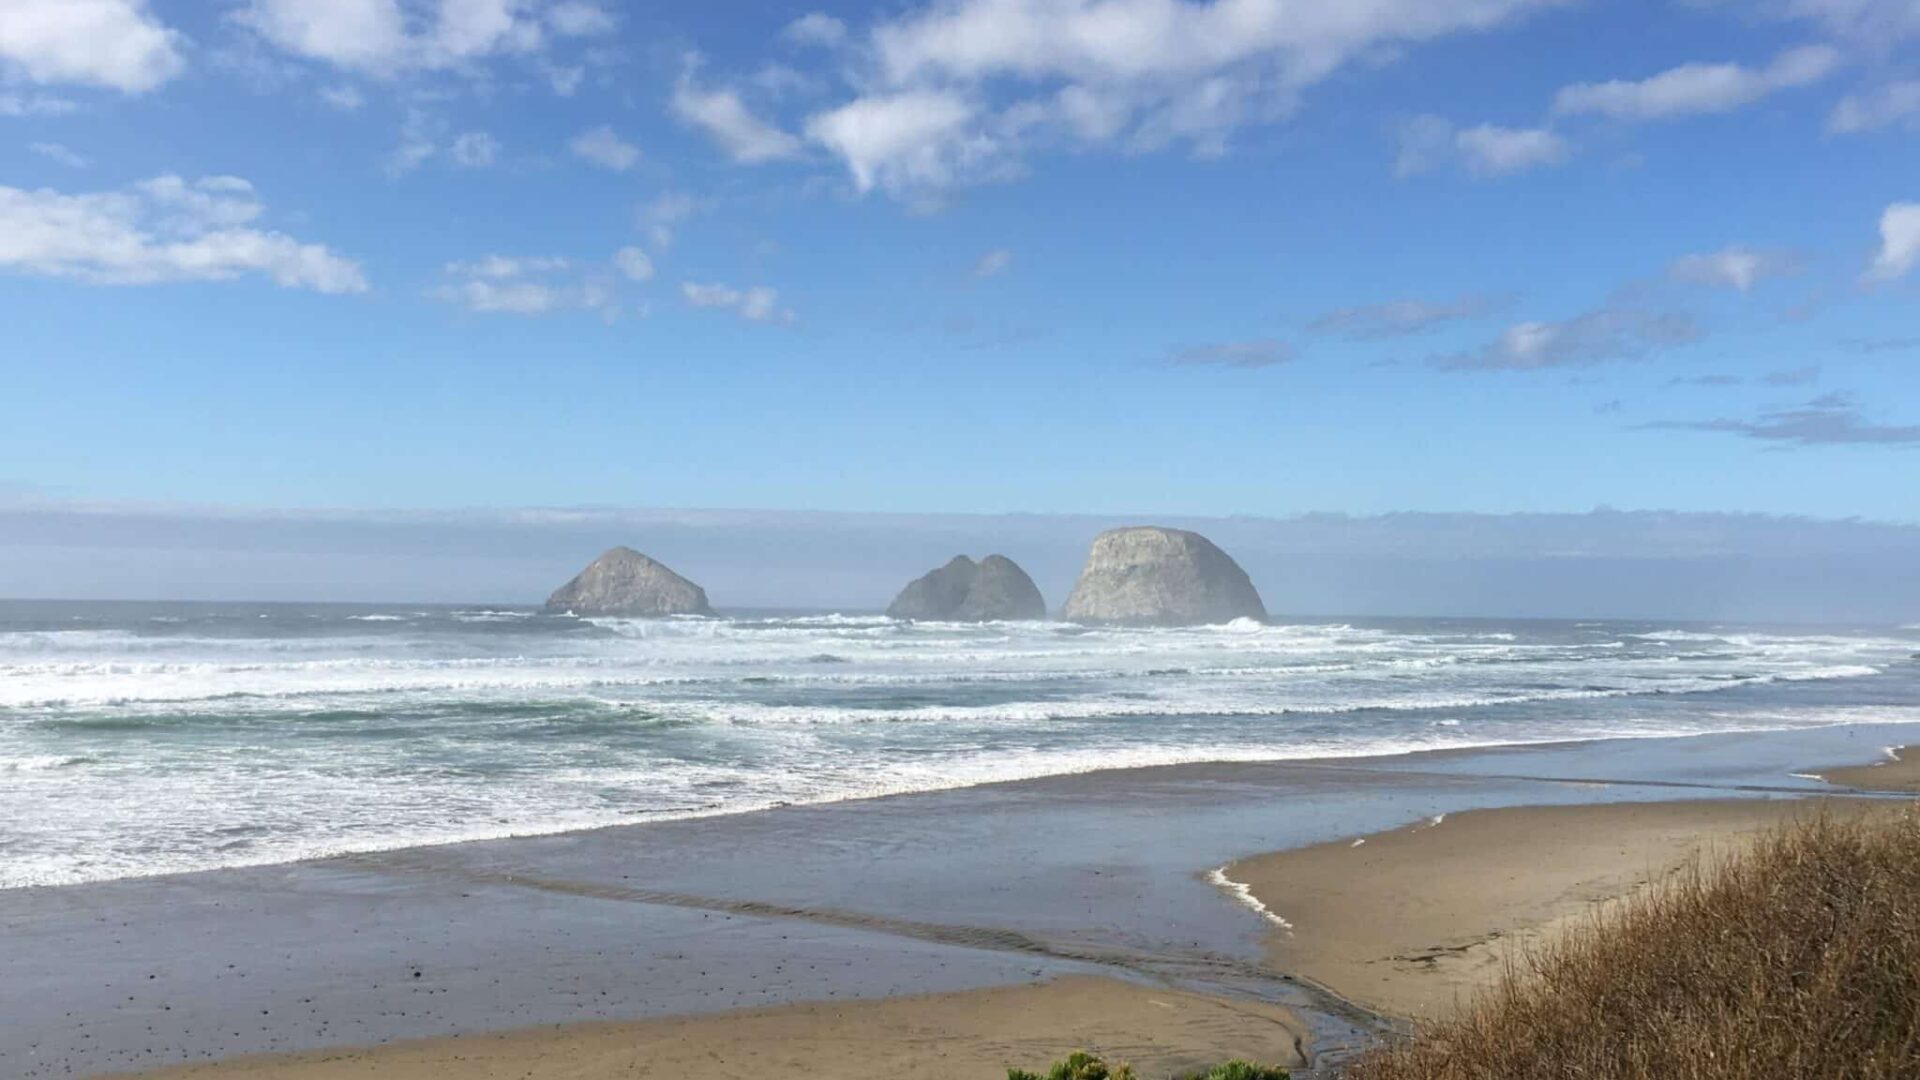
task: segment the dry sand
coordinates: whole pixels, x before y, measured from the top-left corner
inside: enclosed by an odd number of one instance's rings
[[[1353,841],[1346,840],[1244,860],[1225,868],[1227,878],[1249,886],[1254,897],[1293,927],[1270,935],[1270,961],[1282,970],[1305,976],[1369,1008],[1405,1018],[1440,1016],[1498,975],[1513,948],[1586,916],[1599,904],[1663,876],[1703,849],[1711,855],[1733,852],[1760,830],[1825,803],[1743,800],[1481,810],[1457,814]],[[1837,812],[1854,812],[1842,801]]]
[[[1820,778],[1832,784],[1868,791],[1915,793],[1920,792],[1920,753],[1911,753],[1908,747],[1890,748],[1888,760],[1863,766],[1827,769],[1819,773]]]
[[[1150,988],[1107,978],[1076,977],[1035,985],[866,1002],[798,1005],[681,1019],[571,1025],[518,1032],[427,1040],[375,1048],[236,1060],[142,1074],[149,1080],[340,1080],[375,1077],[385,1080],[599,1080],[642,1078],[724,1080],[805,1077],[821,1080],[897,1080],[902,1077],[992,1080],[1011,1066],[1038,1069],[1078,1048],[1133,1063],[1144,1078],[1172,1075],[1234,1056],[1297,1067],[1304,1028],[1282,1008]]]

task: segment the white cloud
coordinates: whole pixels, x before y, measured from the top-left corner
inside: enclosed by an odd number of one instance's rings
[[[1775,0],[1764,8],[1774,15],[1814,21],[1833,34],[1874,46],[1880,46],[1907,37],[1920,35],[1920,7],[1908,0]]]
[[[615,171],[624,171],[633,167],[642,156],[639,148],[623,140],[608,126],[603,125],[576,135],[568,144],[569,151],[577,157],[595,165]]]
[[[1460,130],[1442,117],[1427,115],[1413,118],[1401,130],[1394,170],[1396,176],[1406,177],[1429,172],[1454,164],[1479,177],[1501,176],[1565,162],[1572,152],[1568,141],[1548,128],[1515,129],[1486,123]]]
[[[462,134],[455,138],[449,146],[449,157],[459,166],[469,168],[482,168],[494,164],[501,148],[500,143],[488,133],[475,131]]]
[[[1891,281],[1905,276],[1920,259],[1920,203],[1903,202],[1889,205],[1882,214],[1879,224],[1881,245],[1865,275],[1869,281]]]
[[[359,293],[368,287],[359,265],[317,244],[302,243],[283,234],[251,227],[264,210],[246,181],[231,177],[209,177],[190,182],[168,174],[115,191],[79,194],[0,187],[0,267],[21,273],[70,279],[95,284],[128,285],[233,279],[248,274],[262,274],[283,286],[332,293]]]
[[[444,125],[426,112],[416,107],[408,110],[400,131],[400,144],[386,157],[385,168],[389,176],[398,177],[411,172],[439,152],[438,140],[443,133]]]
[[[179,74],[185,67],[182,35],[164,25],[147,10],[146,0],[0,0],[0,69],[28,81],[43,84],[71,83],[105,87],[131,93],[149,91]]]
[[[1376,0],[1363,4],[1300,4],[1274,0],[1198,3],[1191,0],[954,0],[881,27],[873,37],[885,71],[898,84],[933,77],[976,79],[1003,76],[1088,82],[1192,78],[1247,60],[1270,60],[1277,78],[1296,86],[1318,81],[1351,58],[1392,43],[1410,43],[1499,25],[1552,0]]]
[[[65,99],[43,94],[0,94],[0,116],[11,117],[44,116],[64,115],[75,111],[77,107],[74,103]]]
[[[640,208],[638,214],[639,223],[645,229],[656,248],[665,249],[672,245],[678,227],[689,218],[710,208],[710,201],[679,192],[665,192]]]
[[[547,24],[557,33],[575,37],[604,35],[614,31],[618,24],[614,16],[598,5],[577,0],[563,0],[549,9],[546,15]]]
[[[1910,127],[1920,122],[1920,79],[1887,83],[1864,94],[1849,95],[1836,104],[1828,119],[1827,131],[1837,134],[1854,134],[1902,123]]]
[[[1669,274],[1674,280],[1694,284],[1730,287],[1745,293],[1761,280],[1795,273],[1799,267],[1799,260],[1790,253],[1762,251],[1735,246],[1717,252],[1686,255],[1674,261],[1669,268]]]
[[[1560,0],[1370,0],[1364,3],[1304,3],[1270,0],[942,0],[874,28],[855,79],[862,96],[810,118],[806,134],[844,159],[857,189],[923,201],[956,184],[1001,179],[1019,170],[1020,153],[1053,137],[1085,144],[1114,144],[1137,153],[1184,144],[1201,157],[1224,154],[1235,129],[1284,118],[1301,91],[1361,57],[1384,62],[1400,47],[1453,34],[1495,28]]]
[[[832,47],[841,44],[847,36],[847,28],[842,20],[820,12],[811,12],[796,19],[783,30],[783,37],[796,44]]]
[[[444,269],[445,282],[428,292],[430,296],[480,314],[542,315],[564,311],[594,311],[609,319],[618,313],[617,299],[609,282],[591,274],[573,275],[571,261],[557,256],[516,257],[493,254],[469,262],[449,262]]]
[[[587,73],[583,66],[575,65],[545,65],[542,70],[555,94],[561,97],[571,97],[576,93],[584,81]]]
[[[72,168],[85,168],[88,164],[87,159],[62,144],[47,142],[37,142],[29,145],[31,151],[50,160]]]
[[[444,272],[451,277],[481,280],[500,281],[564,272],[573,265],[567,258],[556,256],[509,256],[490,254],[471,261],[453,261],[445,265]]]
[[[1627,121],[1657,120],[1689,115],[1730,112],[1778,91],[1810,85],[1828,76],[1839,65],[1840,54],[1830,47],[1815,45],[1781,52],[1765,69],[1751,69],[1735,63],[1687,63],[1639,81],[1615,80],[1609,82],[1574,84],[1560,89],[1552,107],[1559,114],[1596,114]]]
[[[1335,309],[1318,316],[1307,328],[1316,333],[1330,334],[1354,340],[1378,340],[1415,335],[1447,322],[1479,317],[1504,307],[1511,301],[1505,297],[1468,294],[1449,301],[1430,301],[1406,299]]]
[[[236,19],[284,51],[344,67],[385,73],[406,65],[414,48],[398,0],[252,0],[235,14]]]
[[[570,261],[560,256],[524,256],[518,257],[490,254],[472,261],[457,261],[446,263],[445,272],[451,276],[495,280],[505,280],[526,276],[564,271],[570,267]]]
[[[1480,175],[1502,175],[1564,162],[1570,153],[1566,140],[1548,129],[1516,129],[1483,124],[1457,132],[1455,143],[1470,172]]]
[[[801,153],[802,145],[799,139],[752,114],[736,91],[730,89],[706,90],[695,86],[690,79],[683,79],[676,88],[671,104],[672,110],[680,119],[703,129],[735,163],[753,164],[792,159]]]
[[[792,310],[778,307],[778,291],[768,286],[754,286],[742,289],[723,284],[705,284],[688,281],[681,284],[682,296],[689,305],[698,308],[730,310],[746,321],[759,323],[790,324],[796,320]]]
[[[1653,311],[1612,304],[1559,322],[1531,321],[1513,324],[1488,344],[1474,351],[1435,358],[1434,365],[1444,370],[1534,370],[1553,367],[1578,366],[1640,358],[1653,348],[1691,343],[1703,335],[1694,318],[1681,313]]]
[[[611,16],[596,5],[568,0],[553,4],[543,0],[246,0],[233,17],[271,45],[299,57],[380,76],[391,76],[414,70],[448,69],[492,56],[539,54],[547,45],[549,32],[566,37],[605,33],[613,27]]]
[[[1213,366],[1245,369],[1268,367],[1290,362],[1297,356],[1292,347],[1284,342],[1268,339],[1227,342],[1192,346],[1176,349],[1168,355],[1168,363],[1185,366]]]
[[[319,92],[320,101],[332,108],[349,112],[358,110],[365,105],[365,99],[362,93],[355,87],[343,85],[322,88]]]
[[[614,264],[619,271],[630,280],[636,282],[647,282],[655,276],[655,268],[652,260],[645,251],[635,245],[619,249],[614,256]]]
[[[971,274],[976,279],[986,279],[999,275],[1011,267],[1014,257],[1010,249],[998,248],[986,252],[976,261]]]
[[[914,91],[883,97],[864,97],[811,118],[806,126],[809,137],[844,159],[857,190],[864,194],[877,186],[895,195],[908,196],[928,190],[940,190],[990,171],[1002,148],[992,137],[972,129],[977,110],[965,98],[951,92]]]

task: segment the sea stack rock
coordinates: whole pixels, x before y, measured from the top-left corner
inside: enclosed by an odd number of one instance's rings
[[[1198,533],[1157,527],[1131,527],[1107,531],[1096,538],[1084,568],[1063,611],[1064,619],[1083,623],[1131,626],[1173,626],[1223,623],[1240,618],[1267,619],[1262,601],[1244,570],[1223,551]]]
[[[704,590],[650,557],[626,547],[616,547],[602,554],[578,575],[551,595],[546,604],[547,611],[574,613],[578,615],[644,617],[678,615],[714,615]]]
[[[1036,620],[1046,618],[1045,602],[1029,576],[1015,563],[1001,555],[991,555],[977,563],[963,554],[941,567],[908,584],[889,607],[888,615],[897,618],[948,621]]]

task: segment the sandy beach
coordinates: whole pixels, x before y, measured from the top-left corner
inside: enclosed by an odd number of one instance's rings
[[[1833,786],[1803,777],[1806,762],[1868,757],[1894,730],[1834,730],[1609,742],[1339,761],[1197,765],[1110,772],[752,814],[71,887],[0,891],[11,978],[0,984],[0,1073],[24,1078],[159,1072],[163,1076],[627,1077],[764,1075],[770,1069],[821,1077],[994,1076],[1088,1046],[1162,1076],[1227,1055],[1323,1067],[1410,1017],[1443,1007],[1498,967],[1500,947],[1527,940],[1664,871],[1704,844],[1718,849],[1809,807]],[[1293,927],[1287,937],[1211,876],[1217,867]]]
[[[1444,1014],[1496,977],[1516,951],[1592,914],[1597,906],[1658,880],[1698,855],[1708,860],[1738,851],[1745,840],[1778,823],[1812,813],[1854,814],[1864,807],[1854,802],[1745,800],[1509,808],[1455,814],[1380,833],[1245,860],[1224,870],[1288,926],[1269,935],[1269,954],[1275,967],[1300,974],[1372,1009],[1412,1019]]]
[[[370,1050],[244,1060],[149,1073],[156,1080],[331,1080],[375,1076],[404,1080],[458,1076],[466,1080],[516,1080],[527,1077],[585,1080],[637,1077],[707,1077],[723,1080],[757,1080],[770,1076],[832,1077],[838,1080],[891,1080],[903,1076],[993,1078],[1013,1064],[1036,1068],[1081,1048],[1132,1063],[1146,1076],[1171,1075],[1204,1067],[1227,1055],[1298,1067],[1305,1062],[1298,1048],[1306,1029],[1284,1009],[1262,1004],[1146,987],[1106,978],[1076,977],[1039,984],[852,1004],[806,1004],[704,1017],[568,1026],[552,1029],[424,1041]]]
[[[1920,793],[1920,753],[1915,753],[1913,747],[1899,746],[1889,748],[1885,759],[1868,765],[1824,769],[1817,774],[1830,783],[1865,791]]]

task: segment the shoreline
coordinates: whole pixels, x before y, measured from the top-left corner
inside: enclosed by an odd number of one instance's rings
[[[451,839],[432,839],[211,866],[0,887],[0,897],[16,891],[51,890],[313,864],[414,851],[592,835],[604,832],[743,817],[793,809],[861,805],[936,795],[1017,787],[1071,779],[1112,780],[1164,771],[1259,766],[1307,766],[1364,769],[1481,755],[1524,754],[1620,743],[1784,734],[1829,728],[1894,727],[1914,726],[1905,720],[1799,728],[1726,728],[1703,732],[1628,734],[1521,742],[1470,743],[1347,755],[1257,757],[1200,757],[1143,764],[1103,765],[1081,769],[1042,772],[952,785],[914,788],[754,806],[650,813],[639,819],[483,834]],[[1811,780],[1863,791],[1920,792],[1920,772],[1905,786],[1876,789],[1828,776],[1854,775],[1883,763],[1875,762],[1867,765],[1784,774],[1781,780]],[[1754,785],[1750,790],[1789,792],[1797,789],[1784,782],[1778,786]],[[1673,786],[1703,786],[1675,780]]]
[[[1091,975],[1239,1004],[1258,1001],[1296,1015],[1316,1058],[1366,1043],[1393,1026],[1352,1007],[1337,979],[1321,992],[1311,971],[1274,970],[1265,939],[1272,926],[1205,878],[1210,869],[1248,861],[1249,853],[1294,851],[1489,807],[1663,802],[1689,791],[1709,805],[1791,805],[1834,788],[1790,775],[1901,737],[1920,743],[1920,724],[1610,741],[1283,763],[1190,764],[1099,772],[585,832],[418,848],[292,864],[0,892],[0,922],[19,977],[0,987],[0,1011],[16,1019],[0,1037],[0,1073],[23,1076],[90,1075],[287,1052],[353,1055],[368,1047],[555,1029],[592,1021],[717,1023],[751,1009],[872,1008],[919,995],[985,994]],[[1298,922],[1294,909],[1254,888],[1279,916]]]
[[[1920,794],[1920,747],[1896,745],[1883,748],[1883,759],[1864,765],[1822,769],[1814,774],[1829,783],[1868,793],[1897,793]]]

